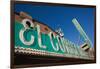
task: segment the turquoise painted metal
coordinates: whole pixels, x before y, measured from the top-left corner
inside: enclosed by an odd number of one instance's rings
[[[20,35],[20,31],[25,29],[25,28],[22,23],[18,22],[20,21],[15,20],[15,49],[18,48],[24,48],[25,50],[28,49],[32,49],[31,51],[31,53],[33,49],[34,51],[34,49],[38,51],[38,53],[42,54],[41,53],[41,52],[45,52],[45,55],[49,55],[52,56],[49,54],[54,53],[51,55],[55,56],[70,57],[85,59],[91,59],[88,54],[89,53],[87,53],[81,49],[81,48],[70,41],[64,38],[59,37],[61,38],[59,39],[58,40],[59,35],[55,36],[56,37],[51,37],[50,34],[47,34],[43,33],[39,34],[39,32],[40,28],[37,26],[32,29],[30,28],[31,29],[26,29],[23,34],[24,40],[28,42],[29,41],[31,40],[31,36],[35,37],[34,38],[34,39],[33,43],[29,44],[25,44],[21,41],[20,37],[19,33]]]

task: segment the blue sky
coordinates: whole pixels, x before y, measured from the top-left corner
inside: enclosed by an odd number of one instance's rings
[[[94,16],[95,8],[86,8],[70,6],[71,7],[67,6],[69,7],[65,6],[67,7],[61,6],[46,6],[40,5],[36,4],[38,5],[26,4],[15,4],[14,9],[15,12],[20,12],[22,11],[27,13],[32,16],[32,18],[44,23],[51,27],[51,28],[55,30],[58,26],[61,27],[64,33],[64,37],[69,40],[75,43],[76,44],[78,43],[79,45],[83,43],[84,41],[84,40],[81,36],[79,40],[79,38],[80,35],[76,28],[72,22],[72,19],[75,18],[76,18],[81,25],[84,30],[92,42],[94,46]],[[79,44],[78,42],[79,41]]]

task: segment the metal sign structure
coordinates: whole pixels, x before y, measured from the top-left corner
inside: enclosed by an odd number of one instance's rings
[[[46,32],[45,34],[46,30],[44,32],[40,30],[42,29],[40,28],[45,28],[41,26],[41,23],[34,21],[34,23],[31,19],[27,18],[21,19],[21,14],[24,14],[22,11],[20,15],[16,15],[15,13],[15,52],[17,52],[25,54],[29,54],[34,55],[34,54],[45,55],[51,56],[66,57],[70,57],[83,59],[87,59],[91,60],[94,58],[92,57],[88,54],[88,53],[83,50],[78,46],[73,43],[67,39],[66,39],[55,33],[55,31],[50,30],[47,34]],[[81,32],[82,29],[79,24],[79,23],[76,22],[76,20],[73,20],[73,22],[77,28],[81,33],[84,37],[85,39],[86,35],[85,37],[82,30]],[[47,25],[46,27],[48,27]],[[20,20],[22,21],[19,21]]]
[[[92,47],[92,43],[89,38],[86,34],[81,26],[78,21],[74,18],[72,21],[76,28],[82,36],[84,39],[84,40],[88,45],[88,47]]]

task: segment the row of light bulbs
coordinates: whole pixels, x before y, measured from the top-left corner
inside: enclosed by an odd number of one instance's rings
[[[51,52],[49,52],[41,50],[28,48],[24,48],[19,46],[16,47],[15,45],[15,53],[19,53],[33,55],[37,55],[48,56],[52,56],[63,57],[67,57],[78,58],[87,59],[91,59],[87,57],[85,57],[81,56],[83,57],[74,55],[66,54],[67,55],[63,54],[62,54]]]

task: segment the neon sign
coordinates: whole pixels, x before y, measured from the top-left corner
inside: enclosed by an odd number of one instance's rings
[[[28,19],[23,19],[21,22],[17,20],[15,20],[15,36],[16,34],[15,39],[15,52],[26,53],[33,55],[35,54],[44,55],[51,56],[66,57],[71,57],[85,59],[94,59],[90,57],[87,52],[84,51],[78,46],[66,39],[57,34],[55,35],[56,34],[52,31],[51,30],[48,34],[44,32],[40,32],[41,28],[40,30],[40,25],[38,24],[35,25],[33,21],[32,23],[32,20]]]

